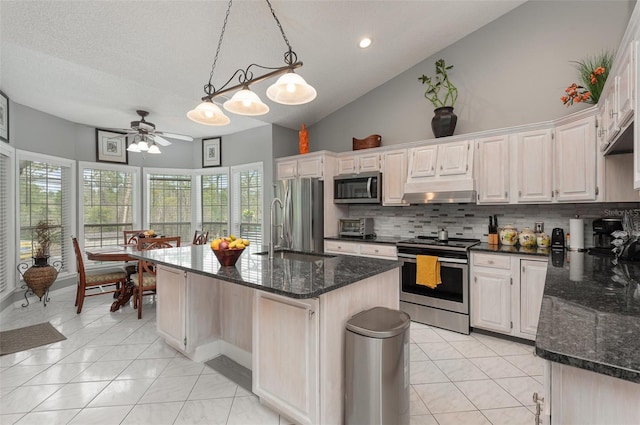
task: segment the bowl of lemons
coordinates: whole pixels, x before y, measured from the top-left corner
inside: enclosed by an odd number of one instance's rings
[[[244,250],[251,243],[246,239],[237,238],[233,235],[228,235],[230,236],[215,239],[211,242],[210,246],[218,260],[222,266],[234,266]]]

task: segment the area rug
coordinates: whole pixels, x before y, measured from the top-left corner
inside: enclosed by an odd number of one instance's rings
[[[48,322],[35,325],[0,332],[0,356],[26,350],[40,346],[64,340],[67,338]]]

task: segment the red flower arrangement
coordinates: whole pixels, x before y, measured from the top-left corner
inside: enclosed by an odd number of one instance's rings
[[[583,62],[574,62],[579,73],[579,76],[582,81],[582,85],[573,83],[565,89],[565,94],[560,99],[567,107],[576,103],[584,103],[597,104],[613,61],[613,54],[609,52],[602,52],[599,56],[587,60]]]

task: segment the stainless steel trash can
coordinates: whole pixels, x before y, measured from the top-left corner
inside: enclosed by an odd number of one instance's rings
[[[397,424],[409,424],[409,391],[410,379],[409,338],[410,316],[404,312],[383,307],[375,307],[359,313],[350,318],[346,325],[345,358],[345,425]]]

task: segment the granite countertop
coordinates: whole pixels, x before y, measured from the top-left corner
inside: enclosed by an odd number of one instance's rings
[[[542,358],[633,382],[640,383],[640,263],[625,263],[615,266],[611,263],[612,257],[600,257],[581,252],[553,251],[547,272],[536,340],[536,353]]]
[[[483,242],[470,248],[471,251],[479,251],[499,254],[526,255],[548,257],[550,253],[550,248],[543,248],[539,247],[533,248],[527,248],[523,247],[518,244],[513,246],[503,245],[489,245],[487,242]]]
[[[402,240],[408,239],[408,237],[403,238],[397,237],[393,237],[377,236],[370,238],[346,237],[335,236],[331,237],[325,237],[324,240],[333,240],[354,242],[363,243],[375,243],[395,245],[398,242]]]
[[[133,257],[150,260],[159,264],[199,274],[298,299],[311,298],[401,266],[401,262],[396,261],[362,257],[335,255],[322,255],[322,258],[306,259],[281,259],[276,255],[271,262],[267,255],[257,255],[258,248],[249,247],[242,254],[235,266],[229,267],[222,267],[208,245],[201,245],[136,252]]]

